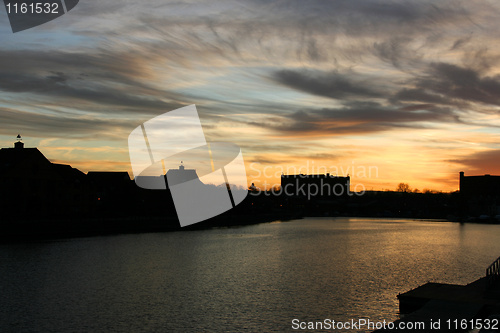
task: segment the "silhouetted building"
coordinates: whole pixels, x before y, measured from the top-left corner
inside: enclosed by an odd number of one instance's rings
[[[97,213],[98,215],[107,214],[111,214],[115,216],[128,215],[134,205],[135,185],[127,172],[113,172],[89,171],[86,176],[92,193],[93,213]]]
[[[311,198],[312,197],[332,197],[334,196],[339,197],[348,195],[350,187],[350,176],[345,177],[335,176],[328,174],[308,175],[301,174],[295,175],[281,175],[281,192],[287,196],[294,196]]]
[[[0,191],[2,199],[0,203],[4,212],[13,214],[15,211],[18,216],[29,215],[41,215],[54,213],[60,209],[65,209],[67,196],[61,192],[61,184],[68,184],[59,173],[60,169],[56,167],[36,148],[25,148],[19,134],[13,148],[4,148],[0,149]]]
[[[113,172],[109,171],[90,171],[87,173],[87,177],[92,186],[113,191],[126,189],[131,186],[131,180],[128,172],[120,171]]]
[[[460,172],[460,192],[463,196],[472,197],[486,197],[484,196],[495,197],[500,196],[500,176],[493,176],[488,174],[480,176],[465,176],[464,172]]]
[[[169,186],[172,186],[193,180],[197,180],[200,182],[199,178],[195,169],[186,169],[181,160],[181,164],[178,169],[169,169],[165,175],[151,176],[137,176],[135,179],[136,184],[141,187],[147,189],[158,189],[162,190],[169,189]]]
[[[69,217],[80,217],[96,211],[103,204],[99,202],[101,198],[115,208],[120,205],[128,205],[126,200],[133,190],[132,183],[127,172],[90,172],[86,175],[79,170],[68,165],[52,163],[36,148],[25,148],[20,135],[19,134],[13,148],[0,148],[0,208],[4,217],[18,218]]]
[[[465,176],[464,172],[460,172],[460,207],[459,212],[461,216],[466,217],[484,219],[492,219],[500,214],[500,176],[493,176],[488,174],[480,176]]]
[[[22,139],[19,133],[17,137],[17,141],[14,144],[14,148],[19,149],[25,148],[24,147],[24,142],[23,144]]]
[[[80,214],[88,212],[91,206],[91,195],[89,183],[85,174],[81,171],[68,165],[52,163],[52,167],[57,176],[52,182],[52,187],[57,195],[56,200],[64,204],[64,207],[59,207],[57,213],[64,215],[69,215]]]
[[[201,182],[197,174],[195,169],[186,169],[182,163],[181,161],[181,164],[178,169],[169,169],[166,174],[167,179],[169,180],[167,183],[167,187],[172,186],[196,179]]]

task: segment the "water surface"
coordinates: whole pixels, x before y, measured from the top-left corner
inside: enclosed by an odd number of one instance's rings
[[[311,321],[326,319],[345,320],[366,318],[375,321],[398,319],[397,295],[428,281],[466,284],[484,275],[485,268],[500,255],[500,225],[465,224],[397,219],[308,218],[289,222],[261,224],[251,226],[194,231],[82,238],[21,244],[0,244],[0,332],[21,332],[105,331],[109,332],[184,331],[238,332],[243,331],[291,331],[292,318]]]

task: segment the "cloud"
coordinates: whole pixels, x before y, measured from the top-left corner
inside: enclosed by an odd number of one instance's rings
[[[206,1],[202,3],[190,1],[166,1],[154,0],[141,4],[129,0],[111,1],[80,5],[73,15],[82,16],[73,22],[72,31],[81,36],[118,40],[132,44],[137,48],[154,48],[168,52],[168,57],[187,63],[200,60],[205,60],[207,56],[225,58],[233,61],[263,59],[278,63],[296,60],[306,63],[319,63],[328,65],[333,61],[362,61],[362,57],[376,51],[385,59],[395,60],[395,55],[410,56],[415,53],[415,48],[407,48],[404,44],[427,35],[437,37],[440,31],[462,28],[470,31],[467,20],[477,11],[482,9],[486,4],[459,4],[455,1],[408,1],[404,3],[388,0],[350,0],[328,1],[319,0],[305,1],[299,0],[277,1],[246,0],[238,1]],[[401,57],[396,62],[405,62]],[[446,37],[440,36],[436,42]]]
[[[171,92],[161,91],[144,82],[149,78],[147,67],[141,59],[132,55],[113,52],[78,53],[59,51],[38,51],[1,50],[0,55],[0,91],[12,93],[30,93],[34,99],[43,100],[56,100],[67,103],[75,107],[83,103],[87,108],[90,104],[100,109],[106,106],[125,112],[129,111],[153,114],[159,111],[175,109],[182,105],[176,100],[180,97]],[[170,97],[170,103],[164,100]]]
[[[469,36],[461,38],[456,39],[451,48],[450,49],[451,51],[459,49],[463,47],[471,40],[472,36],[469,35]]]
[[[466,175],[470,175],[470,173],[481,174],[493,174],[500,175],[500,150],[494,149],[474,153],[466,157],[459,158],[450,160],[450,162],[456,163],[461,165]]]
[[[31,137],[34,128],[38,136],[50,138],[79,138],[94,139],[98,138],[103,139],[123,139],[127,137],[130,132],[134,128],[134,124],[126,120],[118,119],[105,119],[94,117],[72,115],[66,115],[59,113],[52,113],[52,114],[36,112],[23,111],[0,107],[0,129],[3,133],[13,131],[23,133],[28,133]]]
[[[350,76],[334,72],[328,73],[317,71],[278,70],[273,75],[273,79],[282,84],[300,91],[306,92],[315,95],[328,97],[336,99],[340,99],[356,97],[378,97],[383,96],[383,92],[377,90],[374,84],[369,82],[368,78],[362,79],[352,79],[356,76],[353,72]]]
[[[252,156],[249,162],[254,163],[256,163],[264,165],[285,164],[291,163],[295,161],[295,158],[286,157],[280,156],[275,155],[277,154],[266,154],[264,155],[256,155]]]
[[[454,105],[458,104],[458,100],[454,99],[447,98],[440,94],[433,93],[427,89],[421,88],[404,88],[397,92],[391,99],[392,102],[395,103],[403,101],[408,102],[414,102],[429,103],[447,105]]]
[[[417,89],[425,89],[432,92],[446,97],[452,99],[496,105],[500,105],[500,76],[487,76],[473,69],[447,63],[431,63],[427,73],[424,77],[417,79],[416,83]]]
[[[301,110],[288,116],[269,118],[262,122],[251,122],[252,125],[264,127],[274,131],[278,131],[284,134],[300,136],[308,136],[364,134],[389,130],[402,127],[415,128],[424,128],[426,122],[455,122],[459,120],[451,109],[435,106],[430,104],[416,105],[404,108],[387,107],[374,102],[351,102],[340,108]]]
[[[379,42],[375,42],[373,46],[374,54],[382,60],[390,63],[395,67],[399,69],[404,69],[410,66],[413,66],[423,58],[416,50],[408,46],[412,39],[404,36],[398,36],[393,38]]]

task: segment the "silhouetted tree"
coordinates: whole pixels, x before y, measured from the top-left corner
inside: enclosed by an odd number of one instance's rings
[[[398,192],[403,192],[407,193],[411,192],[411,188],[410,188],[409,184],[405,183],[399,183],[396,190]]]

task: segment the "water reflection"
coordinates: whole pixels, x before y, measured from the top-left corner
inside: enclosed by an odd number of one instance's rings
[[[488,264],[500,254],[499,226],[401,220],[353,219],[325,219],[309,218],[303,220],[226,229],[84,238],[50,242],[0,245],[0,286],[3,296],[0,301],[0,331],[215,331],[290,331],[292,319],[308,320],[369,318],[373,321],[393,320],[398,317],[396,295],[430,280],[451,283],[467,283],[481,276]]]

